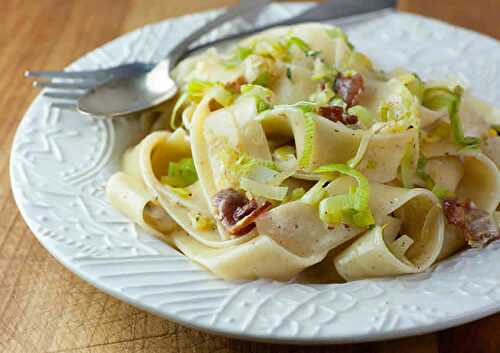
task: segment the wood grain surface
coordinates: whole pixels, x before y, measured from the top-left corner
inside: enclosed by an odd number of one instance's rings
[[[260,352],[381,352],[385,353],[486,352],[500,352],[500,314],[466,325],[434,334],[386,342],[355,345],[312,347],[261,344],[223,338],[179,326],[114,299],[82,281],[62,266],[43,249],[27,228],[16,207],[11,194],[8,171],[10,147],[15,130],[26,109],[37,93],[23,77],[23,71],[28,68],[59,69],[89,51],[124,33],[154,21],[229,4],[228,0],[0,0],[1,17],[0,22],[0,352],[17,353],[62,352],[88,353],[167,352]],[[407,0],[400,3],[401,9],[447,20],[500,38],[500,0]]]

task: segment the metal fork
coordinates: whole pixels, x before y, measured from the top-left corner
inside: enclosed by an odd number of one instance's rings
[[[149,63],[135,62],[104,69],[79,71],[28,71],[24,74],[28,77],[50,79],[46,81],[34,81],[33,86],[40,88],[50,88],[42,92],[44,96],[66,101],[60,105],[64,108],[76,108],[75,102],[85,93],[99,84],[118,78],[124,78],[151,71],[157,64]],[[286,19],[220,38],[189,49],[179,59],[206,48],[223,42],[235,40],[275,26],[288,25],[311,21],[323,21],[344,18],[344,23],[355,23],[365,21],[366,19],[378,17],[387,10],[395,6],[396,0],[331,0],[316,5],[295,16]],[[349,17],[364,14],[364,16]]]

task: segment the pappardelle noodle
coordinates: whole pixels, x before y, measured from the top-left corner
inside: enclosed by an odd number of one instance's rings
[[[415,73],[399,69],[389,72],[378,71],[367,56],[357,51],[340,28],[314,23],[272,29],[246,39],[222,54],[214,49],[182,61],[173,73],[181,89],[175,102],[140,116],[150,132],[123,156],[123,169],[110,178],[106,193],[111,204],[143,228],[159,236],[192,260],[224,279],[249,279],[264,278],[315,282],[348,281],[364,278],[418,273],[467,246],[482,247],[499,237],[497,208],[500,200],[499,143],[500,111],[473,97],[460,84],[450,81],[424,81]]]

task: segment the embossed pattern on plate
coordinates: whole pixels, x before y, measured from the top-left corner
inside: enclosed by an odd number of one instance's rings
[[[111,208],[103,196],[106,179],[117,170],[119,159],[125,148],[137,138],[137,121],[118,119],[113,122],[83,117],[75,112],[61,110],[49,99],[38,97],[26,114],[17,132],[11,154],[11,181],[16,201],[29,227],[44,246],[69,269],[107,293],[159,315],[186,325],[230,336],[256,340],[305,343],[350,342],[375,340],[424,333],[473,320],[500,310],[500,242],[494,243],[484,250],[469,250],[439,264],[432,272],[396,278],[360,281],[346,284],[314,285],[272,282],[264,280],[236,283],[222,282],[157,239],[138,228]],[[346,29],[358,49],[373,57],[378,65],[386,69],[403,66],[421,73],[424,78],[445,78],[452,75],[471,87],[476,94],[493,103],[500,101],[500,46],[497,41],[475,33],[432,20],[407,14],[395,13]],[[150,61],[160,59],[177,40],[189,31],[190,24],[208,20],[217,14],[213,11],[186,16],[147,26],[128,34],[86,55],[70,67],[76,69],[102,67],[135,60]],[[280,18],[298,11],[307,5],[274,4],[257,22]],[[226,26],[213,36],[232,30]]]

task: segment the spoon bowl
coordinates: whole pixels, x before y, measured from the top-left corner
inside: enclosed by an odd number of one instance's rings
[[[121,116],[144,110],[157,105],[173,97],[177,92],[177,85],[174,80],[170,77],[170,68],[169,61],[165,60],[158,64],[153,70],[144,72],[140,71],[135,72],[130,76],[115,79],[104,83],[94,88],[80,98],[78,104],[78,110],[85,114],[108,116]]]

